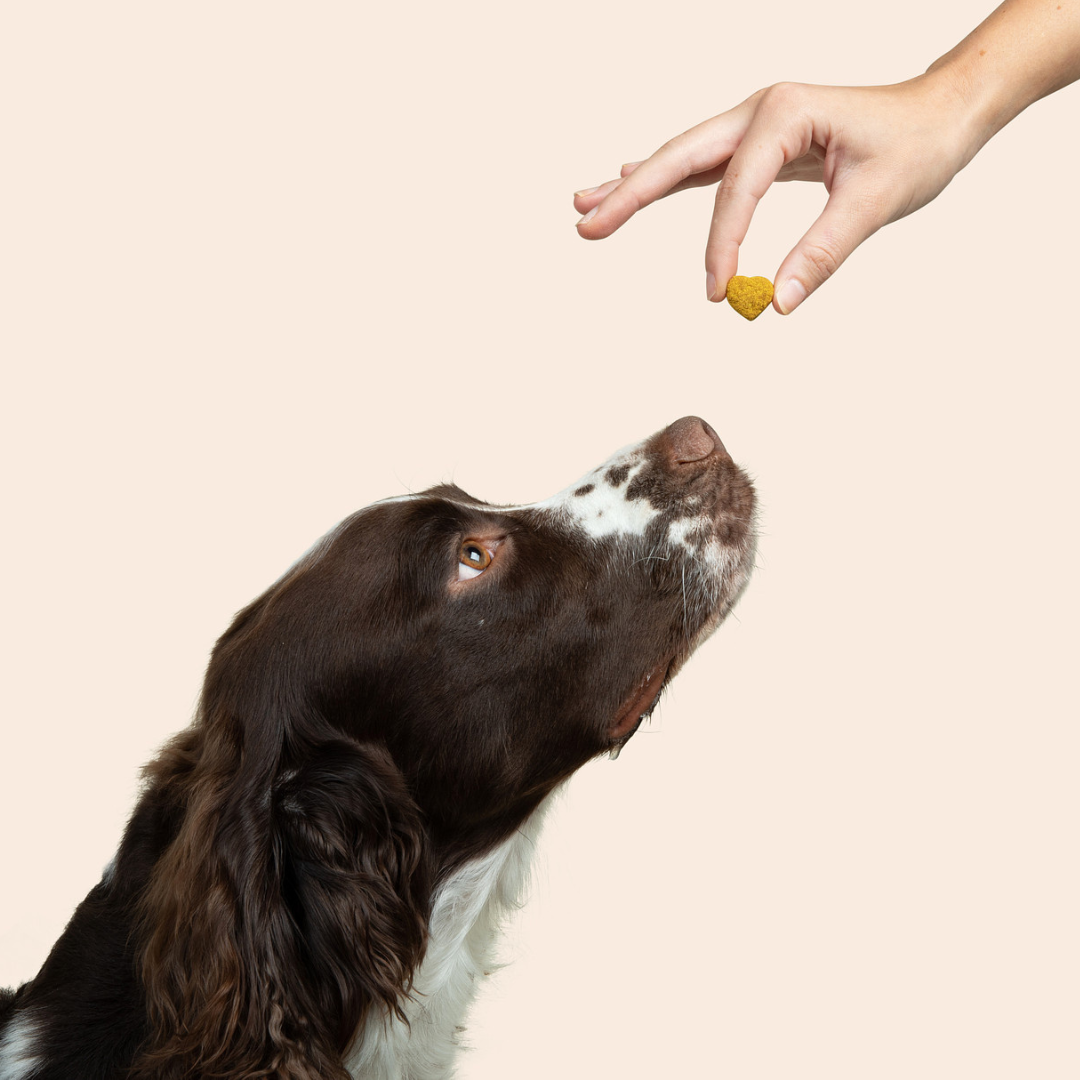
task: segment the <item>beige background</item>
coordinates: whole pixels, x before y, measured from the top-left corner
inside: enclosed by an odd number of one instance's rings
[[[759,483],[763,531],[756,578],[733,617],[670,689],[652,731],[577,777],[545,837],[533,899],[507,939],[512,962],[476,1007],[463,1080],[686,1076],[747,1080],[1079,1076],[1076,628],[1077,201],[1077,88],[1033,107],[979,156],[934,205],[874,237],[818,296],[787,321],[769,311],[753,325],[704,302],[702,254],[712,195],[695,191],[650,209],[612,240],[589,246],[574,235],[571,190],[600,182],[671,135],[775,80],[890,82],[918,72],[980,20],[984,2],[920,0],[889,8],[854,1],[644,5],[546,4],[11,4],[0,15],[3,186],[0,241],[4,496],[3,751],[0,761],[0,982],[29,978],[113,850],[136,792],[138,766],[191,715],[208,649],[233,614],[341,516],[375,498],[451,478],[482,498],[525,502],[551,493],[614,450],[692,411],[707,417]],[[822,203],[821,190],[782,188],[766,198],[743,251],[744,272],[771,274]]]

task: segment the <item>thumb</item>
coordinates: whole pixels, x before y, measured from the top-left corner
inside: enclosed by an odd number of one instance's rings
[[[782,263],[775,277],[774,306],[781,315],[789,314],[834,273],[857,247],[890,219],[879,200],[863,196],[859,197],[834,189],[822,213]]]

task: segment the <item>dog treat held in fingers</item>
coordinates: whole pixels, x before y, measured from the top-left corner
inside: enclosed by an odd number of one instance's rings
[[[752,277],[734,276],[729,281],[726,288],[726,297],[731,307],[748,320],[755,320],[770,304],[773,297],[773,286],[769,279],[762,277]]]
[[[123,1077],[133,1080],[265,1076],[296,1080],[449,1076],[470,1001],[491,960],[498,927],[521,896],[535,839],[552,792],[591,758],[617,755],[652,711],[663,688],[730,610],[748,581],[754,550],[753,487],[706,422],[688,416],[612,457],[548,500],[528,505],[491,505],[447,484],[374,503],[343,521],[235,618],[212,652],[196,717],[145,770],[145,786],[114,859],[73,917],[39,974],[14,995],[0,992],[0,1078]]]

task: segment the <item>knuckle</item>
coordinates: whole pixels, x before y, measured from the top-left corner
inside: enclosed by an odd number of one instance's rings
[[[807,86],[795,83],[777,83],[762,91],[754,116],[754,129],[759,137],[776,146],[782,152],[785,165],[803,156],[809,151],[812,140],[812,124],[808,123],[810,104],[807,97]]]
[[[622,201],[624,212],[629,216],[633,216],[646,206],[647,204],[635,189],[632,188],[622,193]]]
[[[819,283],[830,277],[836,271],[843,261],[843,254],[835,243],[826,239],[819,239],[807,243],[802,250],[803,259],[810,270],[814,281]]]
[[[654,156],[662,159],[670,164],[678,175],[678,179],[683,179],[693,171],[691,162],[690,143],[685,132],[667,140]]]
[[[714,207],[714,217],[721,216],[726,213],[728,207],[736,206],[749,196],[754,206],[758,202],[748,191],[742,175],[739,169],[729,167],[724,176],[723,181],[717,188]]]
[[[804,100],[804,89],[801,84],[790,82],[779,82],[761,91],[761,96],[759,108],[778,115],[786,115],[800,110]]]
[[[622,223],[634,215],[647,204],[632,185],[623,183],[616,188],[608,195],[606,202],[607,212],[614,213],[615,219]]]

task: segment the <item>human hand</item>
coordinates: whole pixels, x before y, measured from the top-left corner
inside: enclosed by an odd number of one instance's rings
[[[574,206],[583,216],[576,226],[584,239],[605,239],[650,202],[688,188],[719,183],[706,250],[706,292],[711,301],[723,300],[727,281],[736,273],[739,250],[757,205],[774,181],[816,181],[824,183],[829,198],[822,213],[776,271],[773,307],[787,315],[834,273],[858,245],[884,225],[911,213],[936,197],[993,133],[974,120],[946,70],[927,74],[901,84],[860,88],[779,84],[756,93],[740,105],[672,139],[645,161],[624,166],[619,178],[575,195]]]

